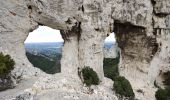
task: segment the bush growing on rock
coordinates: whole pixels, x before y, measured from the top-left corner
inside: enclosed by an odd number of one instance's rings
[[[164,74],[164,81],[163,82],[165,86],[165,89],[162,89],[160,88],[156,91],[155,96],[157,100],[170,100],[170,71],[169,71],[165,73]]]
[[[8,74],[11,72],[12,69],[13,71],[15,63],[13,59],[10,59],[12,58],[8,55],[4,55],[3,53],[0,53],[0,76]]]
[[[99,78],[97,74],[93,69],[89,67],[86,67],[82,69],[82,77],[83,75],[84,84],[86,84],[88,86],[94,85],[98,85],[99,83]]]
[[[125,77],[119,76],[115,78],[113,87],[114,87],[116,93],[122,96],[123,98],[123,96],[131,98],[134,98],[135,96],[132,88],[130,83]]]
[[[156,99],[159,100],[170,100],[170,87],[166,87],[165,89],[158,89],[155,94]]]

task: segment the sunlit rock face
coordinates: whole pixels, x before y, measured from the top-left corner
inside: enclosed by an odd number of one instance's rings
[[[131,82],[133,84],[140,83],[136,85],[146,85],[147,75],[150,62],[152,60],[153,56],[157,50],[157,48],[156,39],[148,36],[146,35],[145,28],[135,26],[128,24],[124,24],[115,22],[115,32],[117,36],[117,39],[118,45],[121,49],[122,60],[121,64],[122,63],[119,69],[121,75],[126,76]]]
[[[162,86],[162,74],[168,71],[170,71],[170,43],[169,45],[170,39],[170,6],[170,1],[168,0],[163,0],[161,1],[157,0],[153,0],[153,6],[154,10],[153,21],[154,25],[153,26],[153,32],[157,40],[157,42],[159,46],[158,52],[157,53],[153,59],[150,66],[149,77],[152,79],[149,81],[153,83],[156,77],[156,81],[155,81],[158,85]]]
[[[24,76],[34,75],[36,73],[34,72],[39,72],[38,69],[34,69],[27,59],[25,54],[24,43],[25,40],[30,30],[35,28],[37,24],[29,18],[29,12],[28,8],[26,4],[23,0],[17,0],[19,1],[13,0],[7,0],[5,1],[0,1],[0,6],[1,4],[0,11],[0,52],[3,52],[11,55],[14,60],[15,58],[16,65],[13,73],[15,77],[21,76],[21,73],[23,77]]]
[[[162,1],[158,0],[152,0],[152,2],[154,6],[154,10],[156,14],[168,14],[166,15],[170,14],[170,7],[169,4],[170,6],[170,1],[168,0],[160,0]]]
[[[42,76],[45,80],[47,75],[38,69],[33,67],[27,59],[25,55],[24,42],[29,32],[33,31],[39,25],[45,25],[61,31],[65,43],[62,51],[61,72],[63,78],[62,82],[68,79],[74,80],[80,81],[77,74],[78,69],[89,66],[95,70],[103,84],[104,80],[103,67],[103,59],[104,55],[103,52],[104,40],[108,33],[115,32],[118,44],[121,49],[121,53],[122,55],[119,69],[121,75],[125,76],[130,82],[135,90],[139,89],[143,89],[145,95],[136,92],[136,96],[141,100],[154,100],[154,91],[151,87],[157,77],[161,75],[160,73],[170,70],[170,34],[169,36],[170,28],[170,4],[169,0],[0,0],[0,51],[11,55],[16,62],[15,70],[12,73],[16,78],[20,76],[24,77],[37,76],[37,77]],[[41,83],[42,79],[37,82]],[[42,87],[48,83],[42,85]]]

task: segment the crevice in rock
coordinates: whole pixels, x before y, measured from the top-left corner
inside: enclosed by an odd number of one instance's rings
[[[96,32],[97,31],[101,30],[99,28],[95,28]]]
[[[39,10],[38,14],[42,14],[41,10],[40,12]]]
[[[77,34],[78,34],[78,38],[77,36],[78,39],[78,43],[79,42],[81,35],[81,30],[82,32],[81,26],[81,22],[79,22],[78,26],[78,30],[79,30]]]
[[[156,29],[153,29],[153,35],[156,36],[157,36],[157,34]]]
[[[70,19],[69,17],[67,21],[64,21],[68,24],[72,24],[71,20]]]
[[[82,4],[82,11],[84,14],[84,6]]]
[[[152,57],[155,55],[158,50],[159,46],[157,42],[156,38],[153,38],[151,37],[148,42],[148,48],[151,47],[152,47]]]
[[[28,7],[28,9],[32,10],[32,6],[30,5],[26,6]]]
[[[129,32],[140,32],[140,33],[146,33],[146,31],[145,31],[145,27],[142,27],[142,26],[136,26],[130,23],[130,22],[125,22],[125,23],[123,23],[118,20],[115,20],[114,25],[115,27],[114,27],[114,31],[115,33],[118,32],[118,33],[121,32],[121,33],[125,33],[126,32],[126,33],[129,33]],[[119,30],[119,27],[125,30]],[[125,31],[126,30],[126,31]]]
[[[157,16],[161,18],[163,18],[169,15],[170,14],[164,13],[157,13],[154,11],[155,16]]]
[[[152,5],[154,6],[156,3],[156,1],[155,0],[151,0]]]
[[[32,10],[32,6],[30,5],[27,6],[29,11],[29,15],[30,21],[32,17],[31,16]]]
[[[15,15],[17,14],[11,11],[10,12],[13,16],[17,16]]]
[[[45,25],[39,22],[37,22],[39,26],[43,26]]]

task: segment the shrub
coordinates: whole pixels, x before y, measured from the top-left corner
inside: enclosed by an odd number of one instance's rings
[[[158,89],[155,94],[156,99],[159,100],[170,100],[170,87],[166,87],[165,89]]]
[[[94,85],[98,85],[99,83],[99,78],[96,72],[92,70],[94,69],[87,67],[86,67],[82,69],[82,73],[84,81],[84,85],[85,84],[88,86]]]
[[[164,74],[164,81],[163,82],[165,86],[165,89],[162,89],[160,88],[156,91],[155,96],[157,100],[170,100],[170,71],[169,71],[165,73]]]
[[[134,96],[135,96],[132,88],[130,83],[125,77],[119,76],[115,78],[113,87],[114,87],[116,93],[122,96],[129,97],[130,98],[134,98]]]
[[[12,58],[8,55],[4,55],[3,53],[0,53],[0,76],[3,75],[5,75],[11,72],[11,70],[15,69],[14,68],[15,63],[13,59],[10,59]]]

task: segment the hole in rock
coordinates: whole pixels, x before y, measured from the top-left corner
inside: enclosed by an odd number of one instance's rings
[[[115,34],[113,33],[109,33],[111,34],[108,34],[105,40],[104,47],[104,58],[103,62],[104,76],[113,80],[114,80],[115,77],[119,75],[118,69],[119,59],[120,58],[119,49],[115,38]]]
[[[59,30],[57,30],[50,28],[46,26],[40,26],[32,32],[30,32],[27,38],[24,43],[25,44],[26,54],[26,55],[28,59],[32,64],[33,66],[38,68],[47,73],[48,74],[54,74],[60,72],[61,72],[61,66],[60,62],[62,54],[62,47],[64,43],[64,40],[63,40]]]

